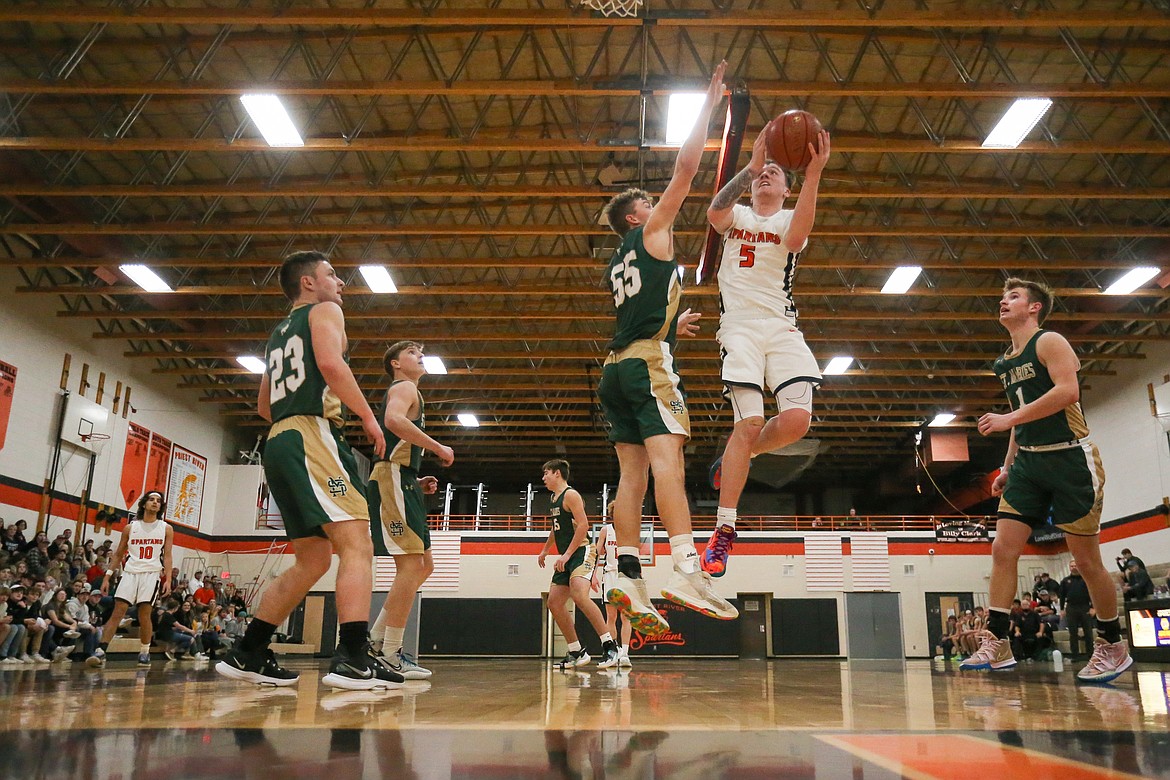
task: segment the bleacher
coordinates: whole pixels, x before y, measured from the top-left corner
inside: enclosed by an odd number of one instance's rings
[[[1170,574],[1170,562],[1147,566],[1147,570],[1155,586],[1155,588],[1166,584],[1167,578]],[[1053,637],[1056,648],[1066,655],[1071,651],[1068,629],[1061,629],[1053,633]],[[1118,612],[1123,632],[1126,630],[1126,616],[1123,597],[1119,588],[1117,595]]]

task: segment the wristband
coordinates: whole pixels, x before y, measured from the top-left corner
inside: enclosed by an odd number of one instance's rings
[[[113,576],[114,572],[114,570],[110,569],[105,572],[105,576],[110,577],[108,576]]]

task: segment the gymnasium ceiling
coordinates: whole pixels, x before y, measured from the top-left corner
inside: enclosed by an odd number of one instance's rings
[[[940,410],[958,413],[976,461],[1000,458],[1005,440],[982,441],[972,428],[977,415],[1002,403],[988,361],[1005,343],[995,314],[1003,278],[1013,273],[1046,280],[1061,296],[1051,322],[1072,339],[1090,386],[1143,359],[1146,344],[1170,337],[1170,2],[767,2],[652,0],[636,18],[607,18],[564,1],[418,2],[24,2],[0,7],[0,237],[5,260],[24,275],[17,292],[123,346],[127,354],[252,434],[261,428],[254,412],[257,382],[233,357],[261,353],[266,333],[286,310],[273,271],[290,249],[318,248],[329,252],[344,279],[352,366],[373,401],[383,385],[379,358],[386,343],[410,336],[444,359],[451,373],[425,380],[429,428],[457,451],[454,481],[534,481],[539,462],[561,452],[575,464],[579,483],[617,477],[594,394],[612,310],[601,272],[616,240],[597,219],[609,195],[632,184],[659,191],[671,172],[675,151],[661,145],[667,94],[702,87],[720,58],[751,96],[748,142],[768,118],[795,106],[813,111],[833,133],[833,154],[821,186],[817,224],[796,282],[802,326],[817,358],[854,355],[853,370],[825,381],[812,432],[825,449],[803,484],[843,483],[910,463],[914,430]],[[688,451],[689,477],[700,483],[732,422],[719,394],[715,288],[690,284],[701,249],[724,119],[720,108],[696,184],[678,222],[679,259],[689,268],[684,304],[704,313],[702,336],[679,347],[695,434]],[[247,91],[278,93],[307,141],[303,149],[270,149],[238,99]],[[1014,97],[1049,96],[1056,104],[1023,144],[1014,150],[982,150],[981,141]],[[1104,296],[1100,290],[1134,265],[1160,265],[1162,276],[1130,296]],[[146,295],[117,269],[126,260],[150,264],[176,291]],[[356,268],[361,263],[386,264],[399,288],[395,295],[371,295]],[[925,268],[908,295],[878,293],[895,265]],[[477,413],[483,427],[464,430],[454,419],[461,410]]]

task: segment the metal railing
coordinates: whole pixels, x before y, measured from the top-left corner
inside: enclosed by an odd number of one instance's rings
[[[738,531],[796,531],[807,532],[830,531],[919,531],[933,533],[938,526],[959,522],[977,522],[992,530],[996,519],[992,516],[967,517],[959,515],[807,515],[803,516],[781,515],[740,515],[735,523]],[[537,515],[429,515],[430,526],[433,530],[522,532],[529,531],[549,532],[550,517]],[[715,527],[715,515],[696,515],[691,518],[694,531],[713,531]],[[643,516],[644,521],[657,522],[658,516]]]

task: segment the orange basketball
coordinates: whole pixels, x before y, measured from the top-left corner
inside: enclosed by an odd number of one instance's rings
[[[813,159],[808,147],[810,143],[819,150],[816,139],[823,128],[818,119],[807,111],[794,109],[783,113],[776,118],[769,129],[765,140],[768,157],[787,171],[803,171]]]

